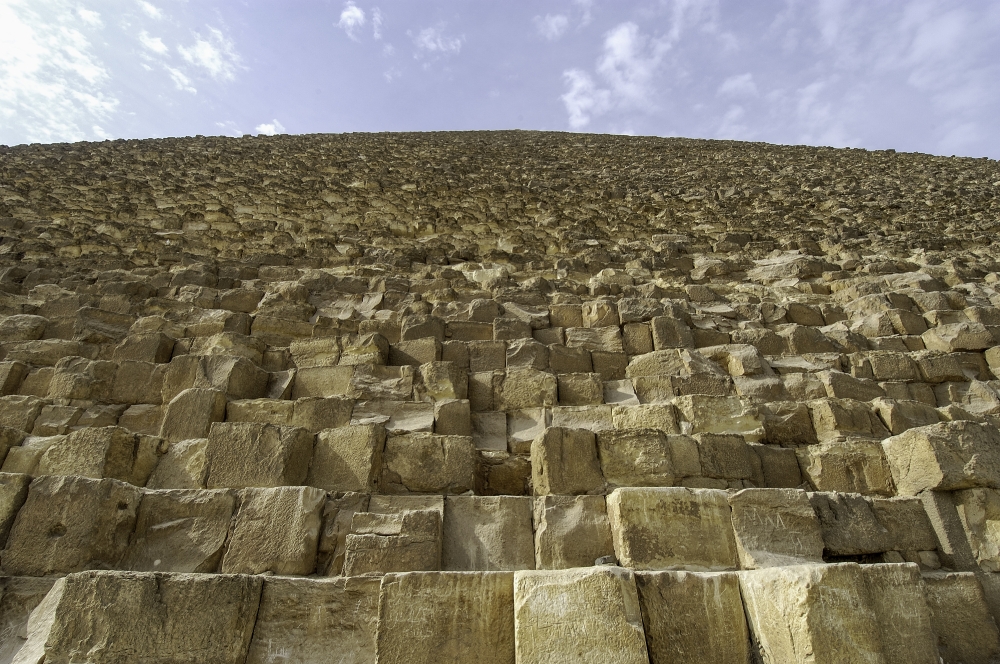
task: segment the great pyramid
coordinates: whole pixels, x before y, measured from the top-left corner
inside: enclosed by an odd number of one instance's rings
[[[532,132],[458,132],[132,140],[0,148],[0,663],[69,663],[690,664],[974,664],[1000,661],[1000,164],[992,160],[732,142]]]

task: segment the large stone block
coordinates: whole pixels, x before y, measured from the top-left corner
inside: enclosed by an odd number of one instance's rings
[[[27,500],[28,489],[32,479],[28,474],[0,473],[0,546],[6,543],[7,538],[18,512]]]
[[[171,444],[164,455],[160,459],[145,485],[152,489],[190,489],[205,488],[208,470],[206,453],[208,438],[200,438],[181,441]]]
[[[0,579],[0,661],[11,662],[23,646],[27,638],[27,626],[32,612],[43,600],[57,580],[55,578],[11,577]]]
[[[323,528],[320,535],[317,558],[317,573],[326,576],[340,576],[343,572],[346,549],[346,539],[350,531],[354,515],[358,512],[368,511],[370,494],[351,492],[341,494],[328,496],[323,512]]]
[[[245,664],[271,664],[282,661],[295,662],[299,664],[323,664],[333,661],[343,664],[375,664],[380,578],[312,579],[265,577],[259,607]]]
[[[546,407],[551,407],[558,404],[558,385],[556,376],[550,373],[531,369],[517,369],[508,372],[504,378],[498,394],[497,410],[510,411],[529,408]]]
[[[973,554],[982,569],[988,572],[1000,572],[1000,491],[993,489],[977,488],[958,491],[953,494],[954,503]]]
[[[207,437],[212,424],[224,420],[226,408],[226,397],[224,393],[215,389],[191,388],[179,392],[166,406],[159,436],[171,442]]]
[[[638,572],[635,576],[642,613],[650,664],[663,664],[676,663],[695,664],[742,663],[751,661],[750,644],[737,575],[731,572],[715,573],[699,573],[679,571]]]
[[[882,441],[897,490],[900,495],[914,495],[927,489],[946,491],[978,487],[1000,488],[1000,433],[993,426],[966,421],[953,421],[912,429]]]
[[[895,493],[891,471],[882,447],[876,440],[850,439],[843,441],[801,447],[796,450],[803,476],[817,491],[834,491],[889,496]]]
[[[39,460],[38,473],[44,475],[73,475],[98,479],[109,478],[127,481],[131,479],[137,451],[138,439],[136,435],[125,429],[117,427],[85,428],[72,433],[47,449]]]
[[[756,408],[738,397],[696,394],[674,398],[673,402],[684,421],[690,425],[690,429],[681,428],[686,432],[699,433],[734,434],[743,436],[747,441],[755,442],[764,438],[763,422]]]
[[[332,397],[348,395],[352,392],[352,381],[355,367],[350,365],[343,366],[327,366],[299,369],[295,374],[294,385],[292,389],[292,399],[298,399],[308,397]]]
[[[982,588],[974,573],[934,573],[923,576],[924,595],[931,614],[931,621],[941,661],[945,664],[989,664],[1000,660],[1000,634],[990,611]]]
[[[206,454],[208,468],[207,488],[269,487],[301,485],[305,482],[313,452],[313,435],[305,429],[255,423],[214,423],[209,433]]]
[[[682,569],[705,571],[737,569],[738,557],[730,509],[725,492],[720,490],[679,488],[619,488],[606,497],[616,556],[622,565],[635,569]]]
[[[111,479],[98,480],[78,477],[44,476],[31,482],[25,504],[19,511],[9,534],[6,547],[0,557],[4,573],[15,576],[40,576],[69,573],[97,568],[114,568],[120,563],[134,529],[142,491],[130,485]]]
[[[746,489],[730,496],[729,501],[732,511],[732,520],[741,567],[745,569],[812,563],[822,563],[824,545],[821,526],[805,492],[792,489]]]
[[[176,490],[144,491],[137,515],[135,530],[121,565],[123,569],[138,571],[173,572],[215,572],[222,555],[235,505],[235,498],[229,491]]]
[[[412,434],[405,436],[391,436],[387,439],[383,459],[383,467],[380,487],[383,492],[396,494],[417,493],[429,493],[458,494],[471,490],[474,486],[476,462],[476,451],[471,437],[455,436],[442,436],[431,434]]]
[[[537,569],[563,569],[593,565],[597,559],[614,555],[610,524],[607,516],[605,496],[557,496],[550,495],[534,498],[534,525],[535,565]]]
[[[232,574],[258,574],[269,572],[281,575],[310,575],[315,569],[322,512],[326,499],[326,492],[312,487],[278,487],[265,489],[245,489],[239,493],[239,502],[221,564],[221,572]]]
[[[640,430],[602,431],[597,436],[597,440],[602,472],[609,488],[627,486],[672,486],[676,480],[667,435],[657,429],[638,429]]]
[[[381,469],[382,455],[386,439],[384,426],[376,424],[348,426],[321,431],[317,436],[313,455],[306,484],[330,491],[352,491],[371,492],[375,491]]]
[[[532,501],[531,497],[507,496],[448,496],[445,500],[442,569],[460,571],[510,571],[535,568],[532,522]]]
[[[513,574],[508,572],[416,572],[404,574],[389,574],[383,577],[379,601],[377,645],[377,661],[382,664],[515,664],[515,643]],[[517,662],[529,662],[518,657]]]
[[[19,664],[82,661],[104,664],[123,662],[211,662],[221,664],[244,664],[252,635],[261,592],[262,578],[249,576],[169,574],[95,571],[74,574],[59,580],[32,615],[28,625],[28,639],[14,661]]]
[[[557,571],[521,571],[514,574],[514,628],[516,632],[516,661],[520,664],[598,664],[649,664],[641,612],[634,575],[631,571],[613,565]]]
[[[531,443],[532,482],[535,495],[562,494],[570,495],[602,492],[604,487],[604,478],[601,471],[594,434],[582,429],[568,429],[557,427],[549,427]]]
[[[812,565],[770,568],[739,573],[741,589],[751,629],[765,662],[813,662],[817,664],[847,662],[866,662],[881,664],[916,662],[931,664],[938,660],[930,623],[930,613],[920,593],[920,577],[915,565],[877,565],[862,567],[852,563],[832,565]]]
[[[437,570],[441,568],[442,548],[442,509],[429,508],[425,505],[414,504],[383,511],[358,512],[353,515],[350,532],[346,537],[345,543],[344,576],[354,576],[362,574]]]

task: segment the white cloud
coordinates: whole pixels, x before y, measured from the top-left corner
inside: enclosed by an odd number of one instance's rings
[[[716,138],[723,139],[730,139],[749,140],[751,137],[751,131],[749,126],[745,124],[746,112],[742,106],[738,105],[733,105],[725,113],[716,132]]]
[[[653,104],[652,98],[653,94],[652,80],[665,52],[670,47],[662,40],[652,40],[641,34],[636,24],[629,22],[618,25],[605,36],[604,53],[598,62],[597,71],[610,85],[615,95],[623,105],[640,107],[650,109]]]
[[[165,68],[170,75],[175,87],[179,90],[188,92],[193,94],[197,94],[197,90],[192,84],[191,80],[183,71],[166,65]]]
[[[588,25],[592,20],[592,14],[591,9],[593,5],[593,0],[574,0],[574,4],[580,7],[582,14],[580,24],[582,26]]]
[[[236,70],[240,63],[240,57],[236,51],[233,42],[224,35],[220,30],[209,27],[209,34],[207,39],[203,38],[199,33],[195,33],[196,42],[190,47],[179,46],[177,49],[185,61],[203,69],[214,79],[221,81],[235,79]]]
[[[101,27],[103,23],[98,12],[79,7],[76,11],[79,18],[86,24],[93,27]]]
[[[717,94],[725,96],[758,96],[758,90],[751,73],[731,76],[724,80],[717,90]]]
[[[271,136],[278,134],[286,133],[286,129],[276,118],[270,123],[263,123],[255,127],[255,131],[260,134]]]
[[[366,23],[366,16],[364,11],[352,2],[348,2],[342,11],[339,19],[338,26],[344,30],[351,39],[356,39],[355,35],[355,31]]]
[[[597,87],[592,79],[586,72],[574,69],[565,71],[563,75],[565,83],[569,89],[561,97],[569,116],[569,124],[571,129],[578,130],[588,125],[592,117],[607,112],[610,106],[610,92]]]
[[[140,7],[146,14],[155,19],[159,19],[162,18],[162,11],[158,8],[149,2],[145,0],[139,0],[138,4]]]
[[[377,6],[372,11],[373,38],[376,40],[380,40],[382,36],[382,32],[381,30],[384,19],[382,12]]]
[[[553,15],[549,14],[543,16],[535,16],[533,20],[537,29],[538,33],[546,39],[553,41],[559,39],[564,33],[568,27],[569,21],[567,16],[560,14]]]
[[[463,40],[463,37],[449,37],[444,35],[441,28],[431,27],[421,30],[412,40],[419,51],[425,51],[429,53],[456,54],[460,52]]]
[[[142,45],[147,49],[157,54],[162,55],[168,52],[168,48],[159,37],[152,37],[144,30],[139,33],[139,39]]]
[[[78,12],[74,2],[52,0],[40,12],[37,3],[22,0],[0,1],[0,142],[42,141],[74,141],[100,137],[93,129],[111,118],[119,103],[117,98],[105,89],[109,75],[103,63],[93,52],[87,30],[101,28],[99,16]]]

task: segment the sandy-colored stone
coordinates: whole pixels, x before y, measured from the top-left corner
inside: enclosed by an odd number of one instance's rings
[[[893,479],[883,448],[877,441],[855,439],[800,447],[796,451],[804,478],[818,491],[834,491],[889,496],[896,494]]]
[[[992,426],[966,421],[953,421],[912,429],[882,442],[898,493],[902,495],[914,495],[927,489],[946,491],[978,487],[1000,488],[1000,433]]]
[[[657,429],[637,429],[639,430],[605,431],[598,434],[597,439],[602,472],[609,488],[628,486],[672,486],[675,481],[675,476],[670,448],[666,434]]]
[[[399,494],[414,493],[444,493],[459,494],[471,490],[474,485],[476,451],[471,437],[424,434],[414,434],[405,436],[391,436],[387,439],[383,459],[383,467],[380,487],[382,492]]]
[[[792,489],[747,489],[729,496],[737,548],[742,569],[747,569],[823,562],[823,542],[821,526],[805,492]]]
[[[203,438],[208,436],[212,423],[224,421],[226,402],[225,394],[219,390],[192,388],[181,391],[166,406],[160,432],[161,437],[172,442],[197,438]]]
[[[208,443],[207,438],[180,441],[171,444],[165,454],[161,457],[146,484],[149,489],[196,489],[205,487],[208,469],[206,452]]]
[[[375,490],[381,469],[382,455],[385,444],[385,428],[381,425],[358,425],[323,430],[317,436],[306,484],[330,491],[352,491],[371,492]]]
[[[990,612],[983,590],[974,573],[936,573],[923,576],[923,587],[927,604],[931,612],[931,623],[937,639],[938,652],[944,664],[989,664],[1000,659],[1000,633]]]
[[[300,485],[305,482],[313,453],[313,434],[302,428],[244,422],[240,423],[215,423],[210,429],[206,451],[208,470],[207,488],[233,488],[289,486]]]
[[[610,524],[607,516],[605,496],[556,496],[538,496],[534,500],[534,543],[535,568],[540,569],[565,569],[593,565],[597,559],[614,555]]]
[[[1000,491],[995,489],[977,488],[953,492],[953,500],[973,554],[982,569],[988,572],[1000,572]]]
[[[445,501],[442,559],[442,569],[460,571],[510,571],[535,568],[532,522],[532,501],[531,497],[507,496],[448,496]]]
[[[549,427],[531,443],[532,481],[535,495],[561,494],[570,495],[602,492],[604,485],[604,478],[601,471],[594,434],[582,429],[568,429],[560,427]]]
[[[354,576],[363,574],[417,571],[432,571],[440,569],[442,554],[442,510],[429,508],[424,505],[411,505],[406,507],[376,512],[358,512],[353,515],[350,532],[345,539],[345,556],[343,570],[344,576]]]

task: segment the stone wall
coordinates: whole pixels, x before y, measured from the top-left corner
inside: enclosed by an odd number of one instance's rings
[[[0,661],[31,662],[717,662],[1000,662],[1000,414],[1000,167],[995,161],[755,144],[522,132],[174,139],[0,148]]]

